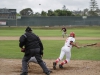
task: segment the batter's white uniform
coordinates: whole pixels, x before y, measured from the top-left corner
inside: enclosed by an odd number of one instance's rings
[[[66,55],[66,59],[68,63],[69,62],[71,57],[71,51],[72,45],[70,45],[70,41],[71,41],[75,42],[75,38],[71,37],[68,37],[66,40],[64,45],[61,49],[61,51],[59,59],[62,60],[65,54]]]

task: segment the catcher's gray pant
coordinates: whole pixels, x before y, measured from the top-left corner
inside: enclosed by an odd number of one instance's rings
[[[33,58],[32,56],[28,62],[28,66],[30,69],[29,63],[32,62],[38,64],[38,63],[35,57],[33,55]],[[45,65],[47,64],[43,61]],[[51,70],[48,71],[53,72]],[[43,72],[44,72],[44,71],[43,70]]]
[[[29,61],[28,60],[28,64],[29,62],[38,63],[35,57],[31,57]]]
[[[29,63],[32,62],[38,64],[38,63],[35,57],[33,55],[33,58],[32,56],[28,62],[28,64],[27,64],[30,69]],[[46,65],[45,61],[44,64]]]

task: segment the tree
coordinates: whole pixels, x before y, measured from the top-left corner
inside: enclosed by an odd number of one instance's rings
[[[16,15],[17,16],[21,16],[18,12]]]
[[[58,16],[62,16],[62,10],[58,9],[54,11],[57,15]]]
[[[47,15],[50,16],[55,16],[54,12],[50,9],[50,11],[49,9]]]
[[[42,11],[41,14],[41,16],[47,16],[47,13],[44,11]]]
[[[21,16],[33,16],[33,12],[31,8],[27,8],[20,11]]]
[[[72,12],[70,11],[57,9],[58,10],[53,11],[58,14],[56,15],[58,16],[72,16]]]
[[[90,16],[96,16],[97,15],[97,11],[96,11],[98,8],[97,1],[95,0],[91,0],[90,3],[90,11],[89,12]]]
[[[87,16],[89,11],[87,8],[83,10],[83,16]]]
[[[36,16],[40,16],[42,15],[38,12],[37,12],[33,15]]]

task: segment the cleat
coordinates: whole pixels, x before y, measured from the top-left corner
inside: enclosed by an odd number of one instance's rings
[[[53,62],[53,68],[55,71],[56,67],[56,62]]]
[[[19,75],[28,75],[28,73],[27,72],[23,72]]]
[[[52,73],[52,70],[49,70],[50,73]]]
[[[62,69],[64,67],[60,64],[59,63],[59,68]]]
[[[46,74],[46,75],[50,75],[50,72],[49,72],[47,73]]]
[[[52,73],[52,70],[49,70],[50,73]],[[44,70],[43,73],[45,73]]]

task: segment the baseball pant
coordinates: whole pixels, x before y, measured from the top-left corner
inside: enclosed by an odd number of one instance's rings
[[[71,51],[70,47],[63,46],[61,49],[61,53],[60,54],[59,59],[62,60],[65,54],[67,62],[69,62],[71,57]]]

